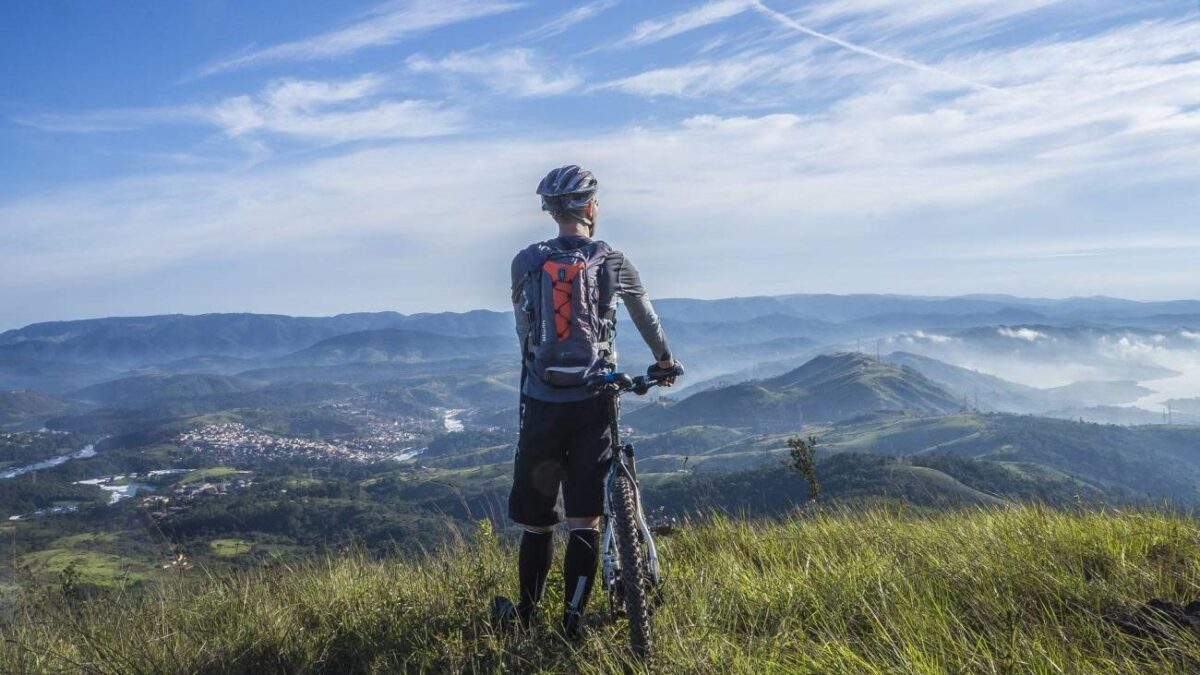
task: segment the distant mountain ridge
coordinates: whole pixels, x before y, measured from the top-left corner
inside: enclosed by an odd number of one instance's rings
[[[515,338],[493,336],[455,337],[421,331],[397,329],[382,329],[357,332],[336,336],[276,360],[275,364],[281,366],[330,366],[357,363],[412,363],[443,359],[470,358],[508,353],[519,355]]]
[[[942,342],[953,342],[988,357],[1006,357],[1019,348],[1023,357],[1057,363],[1065,350],[1094,346],[1107,335],[1147,340],[1166,335],[1166,348],[1191,349],[1200,330],[1200,301],[1139,302],[1110,298],[1032,299],[993,295],[942,297],[798,294],[709,300],[665,299],[655,301],[674,351],[689,367],[684,387],[697,387],[783,373],[817,353],[847,350],[860,342],[904,338],[889,344],[889,350],[900,349],[959,363],[972,363],[970,358],[953,358]],[[420,361],[458,358],[515,361],[515,338],[511,311],[478,311],[407,314],[392,312],[352,313],[323,318],[246,313],[123,317],[40,323],[0,333],[0,389],[28,389],[58,396],[102,382],[148,374],[265,375],[270,379],[373,382]],[[637,369],[651,358],[624,315],[618,337],[624,368]],[[364,345],[319,344],[342,336],[392,330],[441,336],[444,340],[409,338],[365,344],[381,338],[346,338]],[[1143,380],[1177,374],[1165,367],[1131,363],[1126,368],[1094,379]],[[1061,407],[1107,405],[1111,399],[1064,402]]]
[[[915,370],[876,361],[859,353],[839,353],[816,357],[790,372],[770,379],[746,382],[699,392],[673,405],[648,406],[630,414],[627,419],[634,427],[655,431],[695,425],[715,425],[733,428],[753,427],[761,429],[798,428],[803,424],[838,421],[881,410],[902,410],[928,414],[941,414],[957,410],[962,406],[955,396]]]
[[[472,312],[404,315],[394,312],[346,314],[329,317],[294,317],[282,315],[243,314],[169,315],[138,317],[125,317],[42,323],[0,333],[0,357],[20,357],[42,361],[59,361],[83,364],[100,363],[137,367],[204,356],[248,358],[273,358],[307,348],[332,337],[360,331],[399,328],[471,337],[511,334],[511,314],[477,310]]]
[[[872,294],[792,294],[777,296],[759,296],[706,300],[668,298],[656,301],[656,306],[664,316],[696,321],[723,320],[744,320],[768,314],[788,314],[837,323],[901,313],[946,316],[978,314],[986,315],[1009,310],[1027,310],[1043,316],[1075,321],[1167,315],[1200,315],[1200,300],[1178,300],[1143,302],[1101,296],[1058,299],[1024,298],[1013,296],[983,294],[943,297]]]
[[[70,399],[109,406],[132,407],[172,399],[190,399],[208,396],[249,392],[264,387],[266,383],[230,376],[203,374],[155,375],[135,376],[89,386],[70,395]]]
[[[895,352],[884,357],[885,361],[915,369],[971,404],[982,409],[1005,412],[1046,414],[1058,410],[1119,405],[1137,400],[1152,391],[1131,381],[1081,381],[1058,387],[1041,389],[1013,382],[988,374],[954,365],[926,356],[905,352]]]

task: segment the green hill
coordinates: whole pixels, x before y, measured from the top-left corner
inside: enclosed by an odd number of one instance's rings
[[[1200,638],[1184,608],[1200,585],[1200,530],[1192,519],[1153,512],[1066,513],[1034,507],[962,511],[931,515],[882,507],[869,510],[792,516],[781,521],[715,520],[681,526],[659,540],[668,584],[667,600],[655,617],[658,672],[721,673],[1184,673],[1200,669]],[[265,566],[235,575],[207,575],[201,570],[161,572],[166,579],[139,592],[109,590],[91,599],[79,598],[67,575],[60,587],[30,599],[9,621],[0,648],[0,672],[193,673],[641,672],[623,649],[624,624],[607,618],[604,595],[594,597],[588,636],[575,647],[563,642],[548,622],[527,639],[496,631],[484,611],[492,595],[514,593],[516,551],[485,526],[457,543],[414,560],[374,560],[353,554],[298,566]],[[556,567],[546,588],[551,617],[561,605],[561,578]]]
[[[470,358],[500,354],[514,351],[512,339],[492,336],[468,337],[455,337],[411,330],[385,329],[356,332],[331,338],[277,360],[276,364],[280,366],[331,366],[355,363],[414,363],[433,360]]]
[[[962,403],[954,396],[915,370],[875,361],[856,352],[818,356],[796,369],[777,377],[699,392],[673,405],[648,406],[627,416],[628,422],[636,428],[657,431],[684,426],[707,425],[763,430],[800,427],[805,424],[839,421],[879,410],[903,410],[929,414],[940,414],[960,409]]]
[[[38,392],[25,390],[15,390],[11,391],[0,391],[0,428],[25,422],[37,422],[37,426],[42,426],[41,422],[49,417],[63,413],[69,407],[65,402]]]
[[[974,483],[987,493],[1059,502],[1062,494],[1101,497],[1118,503],[1169,499],[1185,505],[1200,503],[1200,427],[1177,425],[1123,426],[1002,413],[920,416],[897,412],[884,412],[803,431],[818,436],[821,456],[834,456],[844,453],[918,460],[927,464],[938,458],[975,461],[974,466],[1020,468],[1021,474],[1042,484],[1013,491],[1004,488],[1011,480],[1003,474],[993,474],[994,484],[985,480]],[[689,437],[674,439],[672,431],[637,442],[643,470],[668,474],[684,469],[707,472],[753,470],[765,463],[777,466],[787,455],[786,440],[793,432],[729,436],[729,430],[694,428]],[[714,440],[705,443],[693,438],[696,433],[708,433]],[[880,482],[878,494],[897,495]]]
[[[55,395],[120,376],[121,370],[101,365],[39,360],[21,356],[9,356],[0,351],[0,389],[15,389],[34,390]]]
[[[944,454],[996,462],[1020,462],[1063,473],[1102,489],[1124,491],[1128,497],[1168,498],[1189,504],[1200,500],[1200,427],[1162,425],[1129,427],[1028,416],[1000,414],[973,414],[936,417],[886,416],[833,427],[821,436],[824,447],[830,452],[847,451],[899,456]]]
[[[249,392],[264,387],[262,382],[224,375],[202,374],[185,374],[173,375],[149,374],[129,377],[93,385],[73,393],[70,398],[104,405],[122,407],[135,407],[172,399],[191,399],[209,396]]]

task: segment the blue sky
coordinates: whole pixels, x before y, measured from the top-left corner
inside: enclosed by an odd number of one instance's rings
[[[1007,293],[1043,296],[1108,294],[1147,299],[1197,296],[1200,253],[1200,25],[1196,1],[916,0],[723,0],[695,2],[465,0],[319,3],[199,1],[187,2],[7,2],[0,10],[0,329],[42,320],[171,312],[252,311],[310,314],[386,309],[414,311],[506,306],[508,261],[518,248],[553,231],[532,190],[550,167],[575,162],[595,169],[601,183],[601,235],[636,259],[654,295],[713,297],[794,292]]]

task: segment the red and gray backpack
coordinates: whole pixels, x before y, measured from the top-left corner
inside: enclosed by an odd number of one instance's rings
[[[526,350],[526,367],[542,381],[553,387],[575,387],[583,385],[588,377],[610,366],[613,349],[615,306],[613,294],[605,277],[604,264],[612,249],[603,241],[594,241],[575,249],[557,248],[548,242],[532,246],[533,264],[525,280],[525,308],[532,323]]]

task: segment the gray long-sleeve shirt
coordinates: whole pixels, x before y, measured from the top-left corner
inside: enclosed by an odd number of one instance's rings
[[[637,268],[620,251],[612,250],[605,260],[605,272],[611,283],[611,292],[624,303],[632,321],[653,355],[655,361],[664,361],[672,357],[659,319],[643,286]],[[512,299],[516,321],[516,330],[524,359],[531,327],[523,296],[525,280],[538,262],[528,248],[515,257],[512,264]],[[588,399],[589,395],[585,387],[569,388],[552,387],[543,382],[533,373],[526,373],[523,384],[523,393],[533,398],[554,402],[566,402]],[[585,237],[572,236],[558,238],[547,242],[551,247],[563,249],[578,248],[590,244],[592,240]],[[614,348],[611,358],[615,367],[616,353]],[[601,298],[601,304],[607,304],[608,298]]]

